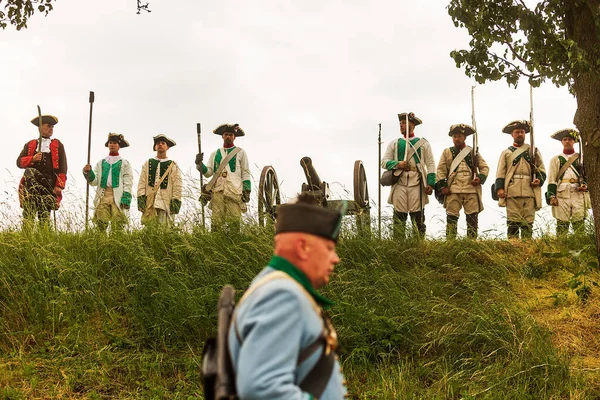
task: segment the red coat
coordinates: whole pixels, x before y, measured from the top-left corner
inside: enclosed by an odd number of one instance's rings
[[[64,189],[66,184],[67,164],[66,156],[63,144],[57,139],[52,139],[50,145],[50,152],[53,170],[55,175],[55,179],[54,186]],[[24,169],[34,167],[33,160],[32,160],[37,151],[38,145],[38,139],[33,139],[26,144],[23,149],[17,160],[17,167]],[[23,196],[24,194],[23,179],[21,179],[18,190],[21,207],[23,206]],[[57,198],[56,208],[58,208],[62,199],[62,193]]]

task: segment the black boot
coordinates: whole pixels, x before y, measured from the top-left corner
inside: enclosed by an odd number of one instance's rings
[[[557,237],[560,236],[565,236],[568,234],[569,228],[570,223],[567,221],[563,221],[557,220],[556,233]]]
[[[518,222],[511,221],[507,221],[507,235],[509,239],[514,238],[519,238],[519,228],[520,226]]]
[[[393,233],[393,239],[398,240],[405,240],[405,236],[406,222],[408,218],[408,213],[399,212],[394,210],[392,230],[393,229],[392,235]]]
[[[457,234],[457,227],[459,216],[447,215],[446,237],[447,240],[451,240],[456,238]]]
[[[477,239],[478,235],[478,213],[474,213],[472,214],[467,214],[466,216],[467,228],[467,237],[471,239]]]
[[[410,213],[411,219],[414,228],[416,226],[417,233],[419,237],[421,239],[425,237],[426,231],[425,219],[424,210],[419,211],[421,212],[416,212]]]
[[[533,223],[522,223],[521,226],[521,238],[524,239],[531,239],[532,237],[533,227]]]
[[[572,225],[574,233],[574,234],[578,234],[580,235],[585,233],[585,220],[581,220],[579,221],[572,221]]]

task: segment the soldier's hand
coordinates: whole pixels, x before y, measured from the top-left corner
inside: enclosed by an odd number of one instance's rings
[[[407,161],[401,161],[396,165],[396,169],[408,170],[409,166]]]
[[[540,186],[540,180],[536,178],[537,179],[535,179],[531,182],[531,186],[533,187],[537,187]]]
[[[120,205],[121,209],[129,210],[130,209],[130,205],[126,204],[122,204]]]
[[[202,164],[203,160],[203,153],[198,153],[195,158],[195,164],[199,166]]]
[[[425,187],[425,191],[427,195],[431,195],[433,192],[433,187],[429,185],[428,185]]]
[[[441,189],[441,193],[445,196],[447,196],[451,194],[451,192],[449,188],[448,187],[444,187]]]
[[[505,190],[502,188],[501,188],[497,190],[497,194],[499,198],[505,198],[506,196]]]
[[[54,190],[53,191],[56,196],[59,196],[61,193],[63,189],[59,187],[54,187]]]
[[[586,184],[583,184],[578,187],[578,191],[584,192],[588,190],[588,188]]]
[[[242,194],[242,200],[244,203],[248,203],[250,200],[250,195],[251,191],[247,190],[244,190]]]
[[[32,158],[33,161],[37,162],[42,160],[43,154],[41,152],[37,152]]]
[[[476,186],[480,185],[481,181],[479,177],[477,177],[473,179],[471,183],[474,186]]]
[[[88,164],[84,166],[83,170],[84,174],[88,175],[91,169],[91,165],[89,164]]]
[[[558,206],[559,204],[559,202],[556,196],[552,196],[552,198],[551,196],[549,202],[551,206]]]

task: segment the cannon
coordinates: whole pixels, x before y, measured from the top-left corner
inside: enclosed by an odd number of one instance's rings
[[[355,215],[357,228],[361,232],[371,230],[369,195],[365,170],[362,160],[356,160],[354,164],[353,181],[354,200],[346,202],[348,206],[346,215]],[[259,225],[264,226],[275,218],[277,205],[281,204],[280,192],[276,173],[272,166],[266,166],[262,170],[258,191],[258,207]],[[301,189],[302,193],[307,193],[313,196],[321,206],[334,209],[341,209],[343,200],[334,200],[330,198],[329,184],[320,178],[309,157],[303,157],[300,161],[306,180]]]

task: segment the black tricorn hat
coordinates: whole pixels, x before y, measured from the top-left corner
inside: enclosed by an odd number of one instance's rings
[[[214,133],[220,136],[221,136],[225,133],[233,133],[235,137],[245,136],[245,134],[243,130],[239,127],[239,124],[223,124],[219,126],[212,132]]]
[[[109,141],[113,141],[118,143],[120,148],[122,148],[129,147],[129,143],[125,139],[123,134],[113,133],[109,133],[108,136],[107,140],[105,144],[105,147],[109,147],[108,146]]]
[[[408,114],[408,118],[410,122],[413,122],[415,126],[422,124],[422,120],[416,117],[414,113],[413,112],[409,112]],[[399,121],[405,120],[407,115],[407,113],[405,112],[403,113],[398,114],[398,117]]]
[[[153,146],[153,150],[155,150],[155,148],[156,144],[160,141],[164,141],[169,147],[172,147],[176,145],[175,141],[169,138],[165,135],[164,134],[160,134],[158,135],[153,137],[154,144]]]
[[[503,133],[512,134],[513,129],[524,129],[527,134],[531,131],[531,125],[529,121],[525,120],[515,120],[506,125],[502,130]]]
[[[449,132],[449,136],[453,136],[452,135],[457,133],[461,133],[465,135],[465,137],[475,133],[475,129],[469,125],[463,124],[455,124],[450,127]]]
[[[58,118],[54,116],[50,115],[42,115],[42,124],[56,125],[58,122]],[[32,124],[39,127],[39,117],[34,117],[31,121]]]
[[[561,141],[565,137],[569,137],[573,138],[575,142],[579,142],[580,135],[578,131],[576,129],[572,129],[566,128],[568,129],[563,129],[556,132],[551,135],[551,138]]]
[[[345,202],[343,210],[334,210],[318,206],[305,199],[311,195],[303,194],[299,196],[297,203],[288,203],[277,207],[276,235],[280,233],[297,232],[312,234],[333,241],[337,243],[340,231],[343,216],[348,208]]]

